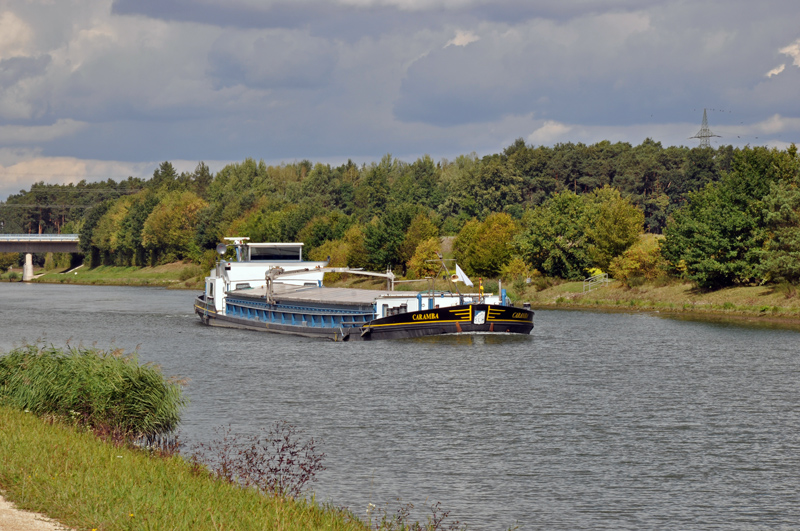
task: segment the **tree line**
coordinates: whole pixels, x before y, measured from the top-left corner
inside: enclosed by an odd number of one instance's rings
[[[338,166],[303,161],[275,166],[251,159],[228,165],[213,175],[203,162],[192,172],[178,173],[169,161],[161,164],[151,178],[58,185],[39,183],[0,204],[3,233],[55,232],[80,233],[84,259],[90,265],[149,265],[186,259],[207,265],[214,260],[214,247],[226,236],[248,236],[253,241],[302,241],[307,259],[330,260],[332,265],[395,270],[412,278],[431,274],[429,259],[441,251],[442,236],[451,236],[453,253],[467,273],[482,276],[583,278],[592,267],[607,271],[622,279],[666,273],[687,278],[706,288],[767,281],[796,281],[800,279],[798,163],[797,148],[732,147],[708,148],[665,147],[649,139],[636,147],[627,143],[559,144],[552,147],[528,145],[520,138],[501,152],[480,158],[473,154],[436,162],[426,155],[409,164],[386,154],[380,161],[358,166],[351,161]]]

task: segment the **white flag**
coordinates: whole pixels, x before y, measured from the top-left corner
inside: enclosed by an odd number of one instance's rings
[[[458,280],[463,282],[467,285],[469,286],[473,286],[472,282],[459,266],[460,265],[456,264],[456,275],[458,279]]]

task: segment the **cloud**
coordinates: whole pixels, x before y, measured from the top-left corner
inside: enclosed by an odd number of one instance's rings
[[[473,42],[480,40],[480,37],[469,31],[458,30],[455,37],[446,43],[444,47],[453,46],[465,46]]]
[[[527,142],[533,145],[551,145],[563,139],[573,128],[570,126],[550,120],[547,120],[542,126],[537,129],[527,137]]]
[[[26,54],[29,49],[33,34],[32,28],[14,13],[10,11],[0,12],[0,59],[5,59],[12,57]]]
[[[768,72],[765,76],[769,78],[770,77],[777,75],[783,72],[785,68],[786,64],[782,64],[775,68],[774,68]]]
[[[337,61],[336,48],[326,41],[300,32],[290,32],[283,30],[269,30],[271,31],[250,32],[240,35],[220,37],[214,44],[208,54],[209,70],[220,86],[232,86],[238,84],[261,88],[282,88],[291,89],[320,87],[327,83]]]
[[[779,50],[781,54],[787,55],[793,58],[793,62],[794,66],[800,67],[800,38],[793,43]]]
[[[24,145],[41,143],[45,143],[63,137],[72,135],[81,130],[86,128],[88,124],[68,119],[62,119],[51,125],[35,126],[13,125],[0,125],[0,144],[5,146]]]

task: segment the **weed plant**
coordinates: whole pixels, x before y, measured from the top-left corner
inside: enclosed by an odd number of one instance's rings
[[[135,356],[124,354],[121,350],[105,351],[96,349],[44,347],[33,343],[13,350],[0,359],[0,398],[9,405],[41,416],[52,415],[68,419],[117,439],[133,439],[168,434],[178,426],[181,411],[186,404],[180,381],[165,379],[158,367],[151,365],[140,365]]]
[[[214,429],[215,437],[211,442],[197,445],[190,459],[197,466],[206,465],[213,476],[230,483],[237,483],[245,487],[251,487],[266,494],[299,498],[316,478],[317,473],[326,469],[322,462],[326,454],[317,451],[316,447],[317,441],[312,438],[305,440],[301,429],[284,421],[279,421],[270,429],[248,437],[237,437],[232,434],[230,427],[218,427]]]

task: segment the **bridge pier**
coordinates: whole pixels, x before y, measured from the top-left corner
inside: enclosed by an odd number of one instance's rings
[[[25,263],[23,267],[23,274],[22,281],[29,281],[33,279],[33,270],[32,253],[26,253],[25,258]]]

